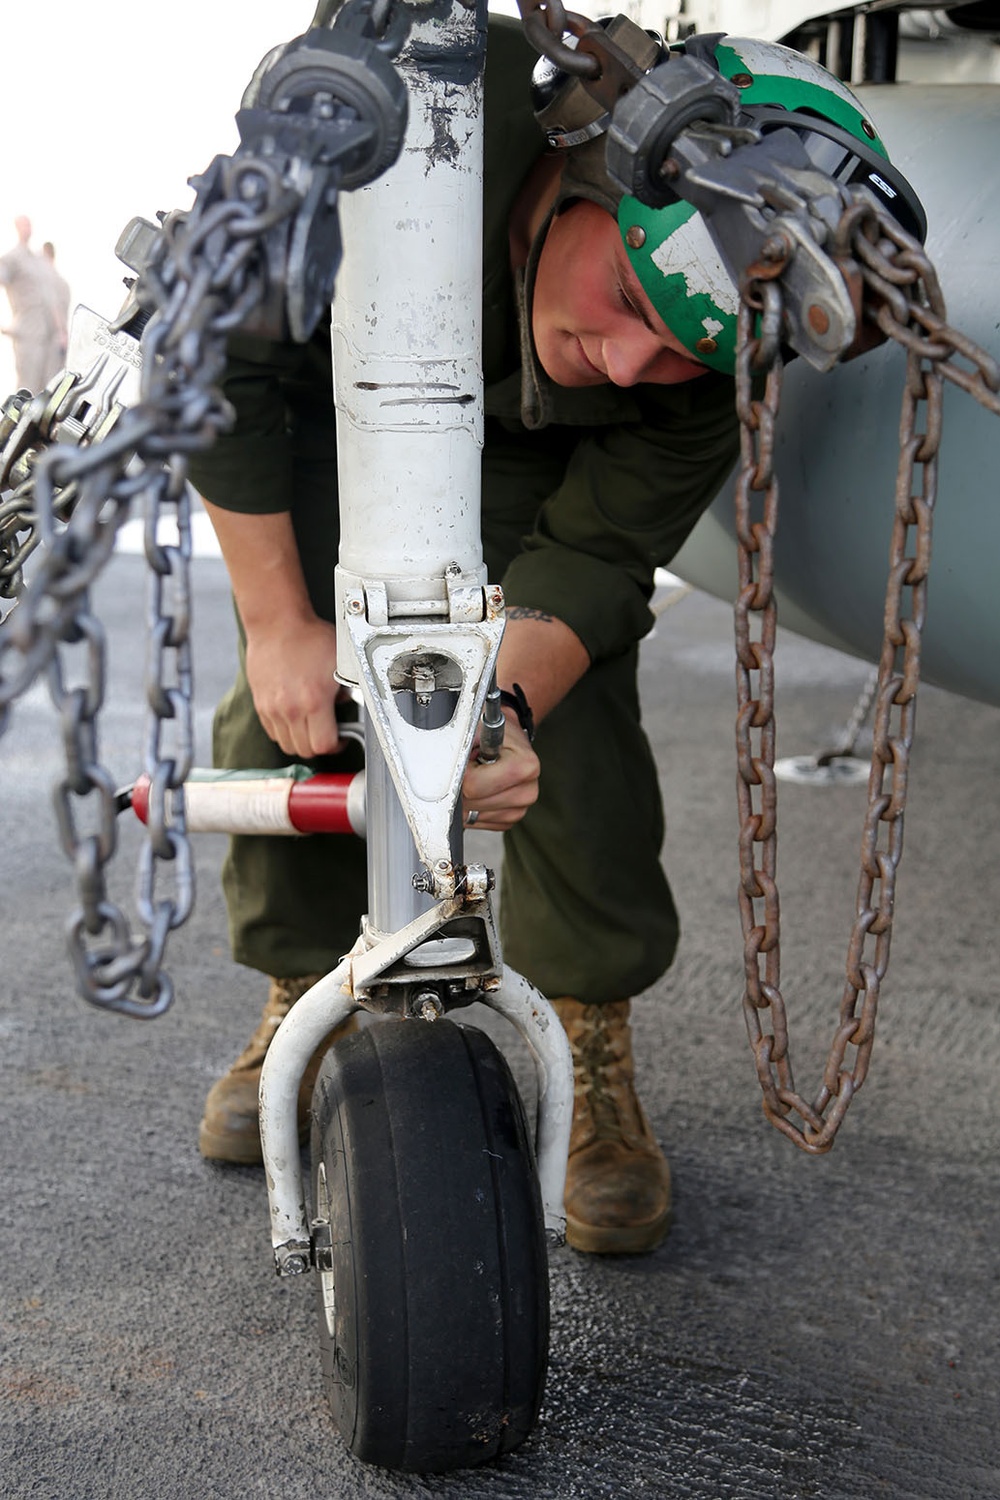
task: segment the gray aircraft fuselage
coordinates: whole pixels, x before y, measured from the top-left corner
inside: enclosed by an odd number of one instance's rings
[[[875,662],[879,654],[896,475],[901,398],[906,360],[901,347],[891,344],[822,376],[797,359],[787,368],[775,452],[781,499],[775,567],[780,624]],[[925,204],[929,226],[927,250],[941,280],[950,325],[1000,358],[1000,274],[997,251],[1000,216],[1000,85],[910,84],[858,87],[895,163],[908,177]],[[1000,419],[950,383],[946,387],[922,673],[925,681],[1000,706]],[[670,567],[689,582],[725,599],[736,596],[736,568],[732,490],[729,483]]]

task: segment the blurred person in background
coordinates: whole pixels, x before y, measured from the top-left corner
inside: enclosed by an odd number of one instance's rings
[[[0,284],[5,290],[11,313],[11,323],[1,331],[12,340],[17,386],[34,394],[43,390],[50,379],[62,367],[66,337],[66,318],[53,263],[30,247],[32,228],[30,219],[22,215],[14,220],[18,242],[0,258]],[[65,288],[65,308],[68,313],[69,293]],[[58,283],[66,286],[60,275]]]
[[[68,344],[71,294],[69,284],[56,267],[54,246],[51,241],[45,241],[42,247],[42,254],[49,267],[52,311],[55,323],[50,354],[52,365],[51,376],[64,366]]]

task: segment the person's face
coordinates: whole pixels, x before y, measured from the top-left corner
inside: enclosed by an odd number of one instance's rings
[[[538,262],[532,308],[532,327],[538,358],[547,375],[558,385],[570,387],[610,384],[623,387],[639,383],[676,384],[704,375],[706,367],[691,357],[655,311],[632,270],[614,217],[590,200],[579,199],[551,222]]]
[[[14,222],[19,241],[23,244],[27,244],[30,239],[32,231],[32,226],[30,220],[25,216],[19,216]]]

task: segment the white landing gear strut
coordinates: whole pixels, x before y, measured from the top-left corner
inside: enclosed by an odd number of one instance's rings
[[[443,21],[426,5],[407,5],[414,22],[396,65],[409,86],[409,121],[401,158],[385,175],[341,200],[344,255],[332,311],[342,536],[337,573],[338,680],[360,690],[366,713],[366,777],[369,907],[355,950],[295,1004],[268,1049],[260,1090],[261,1128],[276,1266],[282,1275],[318,1270],[326,1390],[340,1428],[357,1456],[393,1467],[424,1470],[463,1467],[507,1451],[530,1432],[540,1401],[547,1346],[546,1245],[564,1241],[563,1191],[573,1100],[572,1062],[566,1037],[548,1001],[502,963],[491,908],[492,871],[464,861],[460,790],[493,677],[503,628],[503,593],[486,582],[480,536],[481,445],[482,73],[485,16],[458,6]],[[483,1000],[517,1026],[535,1059],[538,1081],[537,1182],[519,1100],[502,1059],[482,1032],[448,1023],[445,1012]],[[312,1221],[306,1211],[295,1101],[309,1057],[334,1027],[359,1007],[396,1017],[337,1043],[327,1055],[314,1096]]]

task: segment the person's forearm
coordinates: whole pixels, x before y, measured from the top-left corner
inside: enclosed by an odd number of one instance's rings
[[[288,754],[308,758],[336,752],[339,742],[335,705],[342,691],[336,680],[337,647],[335,626],[316,614],[308,594],[289,513],[241,514],[205,504],[223,552],[246,637],[246,673],[257,712],[266,733]]]
[[[516,682],[523,690],[537,724],[555,707],[590,667],[590,657],[581,640],[569,626],[554,616],[543,611],[514,606],[509,609],[498,663],[498,681],[501,688],[510,690]]]
[[[277,618],[288,621],[313,619],[314,613],[308,594],[289,512],[246,514],[227,510],[204,501],[205,508],[220,544],[241,619],[249,637],[260,627],[265,628]]]

